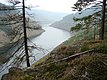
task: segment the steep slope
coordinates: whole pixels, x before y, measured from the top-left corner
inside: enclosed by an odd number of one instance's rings
[[[50,26],[62,29],[69,31],[70,31],[70,28],[76,25],[76,22],[72,19],[75,18],[80,18],[86,16],[87,16],[94,13],[95,12],[97,12],[92,8],[84,10],[82,12],[78,12],[74,14],[70,14],[64,17],[63,19],[52,24]],[[97,11],[98,11],[98,10],[97,9]]]
[[[10,40],[8,35],[8,33],[10,33],[11,32],[11,28],[9,27],[7,28],[4,26],[3,25],[0,25],[0,47],[4,46],[5,44],[10,42]],[[0,3],[0,8],[1,10],[0,10],[0,18],[1,18],[4,16],[8,13],[8,11],[4,11],[2,9],[9,9],[10,7],[6,6],[6,5],[4,5],[4,4]],[[0,22],[0,24],[3,24]],[[9,32],[7,33],[7,32]],[[0,19],[1,20],[1,19]]]
[[[0,24],[0,34],[2,37],[2,41],[1,42],[4,43],[5,43],[5,41],[3,42],[3,38],[4,39],[7,37],[8,39],[7,38],[7,43],[11,43],[11,38],[12,40],[14,35],[15,37],[15,32],[14,28],[17,26],[20,26],[18,27],[22,26],[22,22],[14,24],[9,25],[4,25],[4,24],[9,22],[9,23],[13,22],[14,23],[14,21],[10,20],[12,21],[5,21],[8,20],[4,18],[8,18],[9,15],[11,18],[11,15],[16,15],[18,11],[19,10],[7,10],[12,8],[13,7],[9,6],[8,6],[4,4],[0,3],[0,10],[1,8],[0,13],[0,21],[1,19]],[[42,29],[42,28],[36,21],[32,23],[32,22],[31,20],[28,24],[27,22],[27,27],[31,27],[29,28],[27,28],[28,37],[34,37],[42,33],[43,32],[45,31]],[[20,28],[20,31],[23,30],[23,26],[21,30]],[[6,35],[8,36],[6,36],[2,36],[3,34]],[[2,9],[6,9],[6,10],[2,10]],[[20,36],[19,34],[18,36]],[[34,29],[31,29],[32,28]]]
[[[4,32],[5,31],[0,30],[0,47],[1,47],[9,42],[10,42],[8,35]]]
[[[41,61],[40,61],[34,65],[33,66],[33,67],[23,70],[17,68],[13,68],[9,69],[9,73],[4,75],[2,78],[2,80],[8,80],[6,79],[17,80],[106,80],[107,78],[107,49],[106,51],[107,45],[107,41],[104,41],[102,45],[102,41],[80,41],[70,45],[64,45],[60,46],[53,51],[52,50],[51,54],[46,57]],[[85,48],[87,45],[87,49]],[[103,47],[103,51],[101,50]],[[93,49],[95,50],[92,50]]]

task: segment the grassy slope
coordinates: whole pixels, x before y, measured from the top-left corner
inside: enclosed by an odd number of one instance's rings
[[[62,45],[58,47],[54,50],[46,57],[45,57],[42,59],[37,63],[33,65],[34,66],[30,68],[21,72],[25,74],[23,74],[18,78],[16,79],[15,76],[19,75],[14,72],[14,74],[10,73],[9,75],[11,75],[11,80],[88,80],[88,79],[93,80],[106,80],[107,78],[107,46],[107,41],[80,41],[70,44],[71,38],[70,41],[66,42]],[[81,55],[77,57],[68,59],[68,60],[63,61],[56,63],[51,64],[43,66],[40,66],[46,64],[47,64],[53,61],[55,61],[76,53],[86,51],[86,50],[95,49],[95,51],[87,54]],[[4,80],[6,80],[5,78]]]

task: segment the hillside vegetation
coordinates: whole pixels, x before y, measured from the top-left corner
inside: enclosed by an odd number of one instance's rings
[[[54,23],[49,26],[51,26],[56,28],[63,29],[69,31],[70,31],[71,27],[75,26],[77,23],[72,19],[77,18],[82,18],[82,17],[90,15],[100,10],[101,9],[95,10],[93,8],[89,8],[91,9],[84,10],[81,12],[73,13],[68,15],[64,17],[63,18],[62,20],[54,22]]]
[[[14,67],[9,69],[9,73],[5,74],[2,78],[2,80],[107,80],[107,43],[106,36],[104,36],[104,40],[99,40],[100,36],[99,34],[100,29],[99,22],[100,24],[101,13],[100,11],[99,11],[87,16],[86,16],[82,18],[75,18],[75,21],[78,21],[76,25],[70,29],[75,32],[76,32],[74,36],[73,36],[68,40],[62,43],[62,44],[57,47],[46,56],[41,59],[30,67],[25,69],[14,68]],[[63,29],[68,29],[67,25],[63,28],[62,27],[64,26],[60,26],[64,23],[62,23],[59,25],[60,23],[60,22],[56,22],[58,23],[58,27],[57,25],[51,24],[59,28]],[[64,24],[66,24],[66,21],[63,22],[65,22]],[[69,25],[68,23],[69,27],[72,27]],[[100,15],[98,15],[99,13]]]
[[[9,72],[11,73],[5,75],[5,77],[3,77],[3,80],[36,80],[90,80],[88,79],[95,80],[106,80],[107,78],[107,41],[102,41],[98,40],[96,41],[80,41],[67,45],[69,44],[63,44],[59,46],[48,55],[36,63],[30,68],[23,70],[13,68],[13,70]],[[85,52],[85,53],[77,55],[78,56],[67,57],[69,56],[77,54],[82,52]],[[86,52],[84,51],[89,51],[87,50],[91,50],[93,51]],[[17,78],[15,77],[20,76]]]

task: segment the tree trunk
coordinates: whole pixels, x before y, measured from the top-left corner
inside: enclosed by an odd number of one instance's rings
[[[25,20],[26,22],[25,17],[25,5],[24,0],[23,1],[23,25],[24,33],[24,37],[25,49],[25,53],[26,57],[27,67],[30,67],[29,57],[27,44],[27,35],[26,28],[26,24]]]
[[[104,40],[104,33],[105,21],[105,14],[106,4],[106,0],[103,0],[102,11],[102,17],[101,30],[100,39],[103,40]]]

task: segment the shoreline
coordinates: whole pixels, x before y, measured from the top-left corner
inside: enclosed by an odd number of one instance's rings
[[[27,34],[28,38],[32,38],[36,37],[40,35],[44,32],[45,32],[45,30],[41,28],[42,29],[28,31]]]
[[[10,54],[9,52],[4,52],[7,51],[17,41],[18,37],[16,37],[13,41],[13,42],[11,42],[5,45],[0,46],[0,49],[1,51],[0,51],[0,64],[2,64],[2,62],[4,62],[4,59],[7,59],[7,56],[10,56],[8,54]],[[42,33],[45,32],[45,30],[41,28],[41,29],[38,29],[38,30],[32,30],[32,31],[29,31],[27,33],[28,34],[28,38],[33,38],[38,36],[41,35]],[[3,53],[1,54],[1,53]],[[5,56],[4,55],[5,55]],[[7,56],[6,56],[7,55]],[[3,59],[3,60],[2,60]]]

